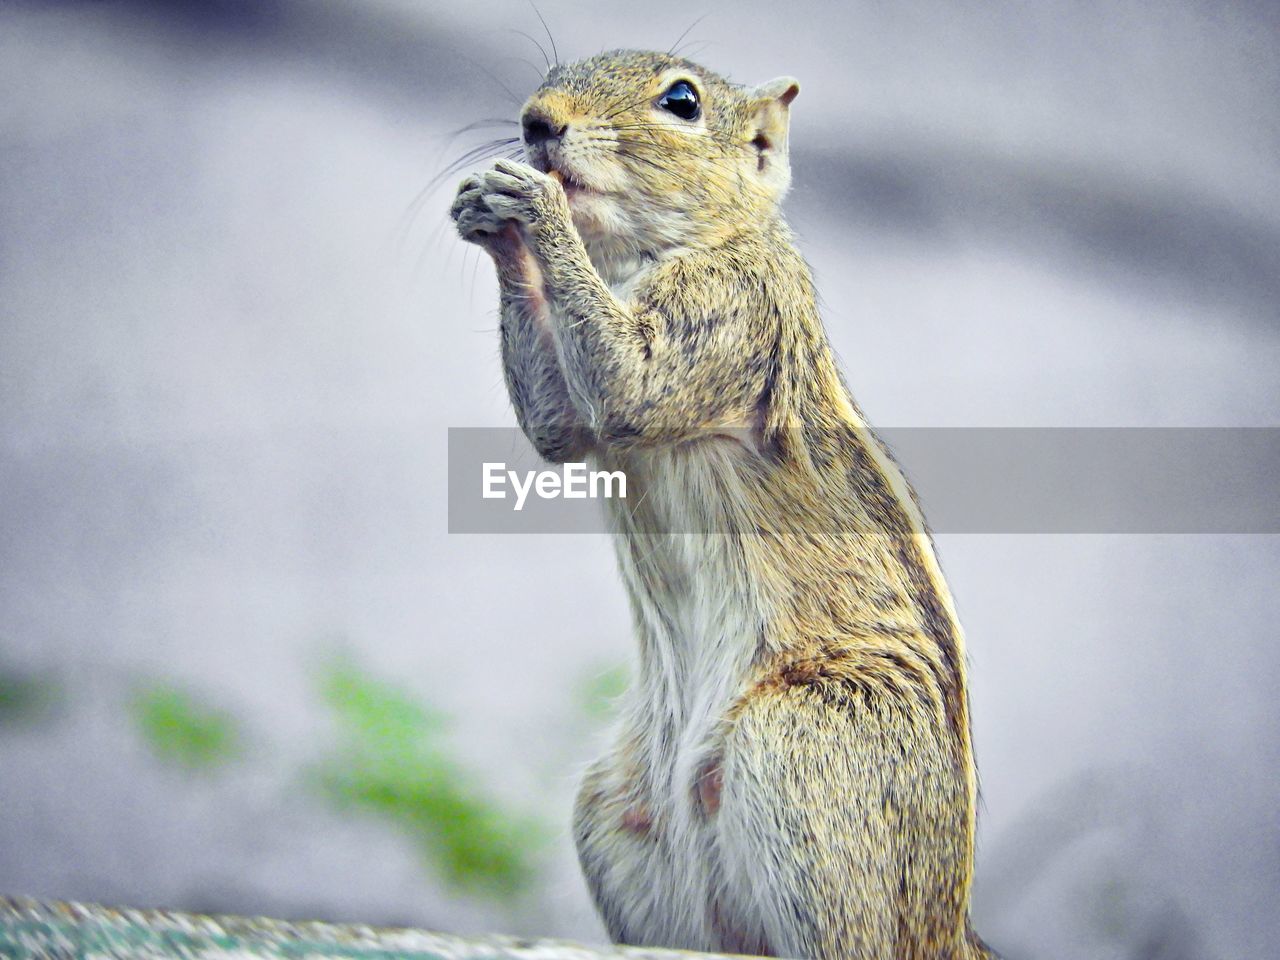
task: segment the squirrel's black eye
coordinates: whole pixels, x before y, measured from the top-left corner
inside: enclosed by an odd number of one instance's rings
[[[658,106],[683,120],[690,121],[697,119],[700,113],[700,104],[697,92],[689,82],[681,80],[674,83],[661,97],[658,101]]]

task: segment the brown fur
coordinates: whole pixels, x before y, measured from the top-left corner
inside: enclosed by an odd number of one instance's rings
[[[453,210],[461,234],[493,254],[501,287],[503,363],[518,422],[541,453],[553,462],[589,457],[628,472],[631,499],[615,513],[619,559],[636,614],[640,670],[615,751],[587,773],[574,825],[583,867],[611,934],[617,941],[822,958],[976,958],[990,955],[968,925],[976,786],[969,730],[963,636],[912,492],[847,393],[826,339],[810,274],[778,209],[788,182],[787,113],[799,87],[787,78],[747,91],[690,62],[658,54],[619,51],[553,69],[525,107],[525,116],[562,133],[527,148],[532,166],[502,162],[463,183]],[[695,121],[673,120],[659,100],[678,78],[695,85],[703,111]]]

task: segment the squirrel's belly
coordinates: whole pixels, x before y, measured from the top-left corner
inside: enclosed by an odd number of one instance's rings
[[[585,777],[575,808],[574,832],[582,868],[609,934],[615,942],[646,946],[768,955],[768,946],[758,919],[732,898],[733,878],[726,876],[713,814],[701,808],[697,788],[689,789],[687,805],[657,805],[644,789],[637,790],[632,769],[629,776],[617,754],[596,763]]]
[[[726,721],[733,706],[748,690],[767,620],[768,602],[749,553],[752,539],[702,531],[738,528],[740,451],[729,441],[649,452],[628,462],[628,477],[636,479],[639,505],[618,517],[621,533],[615,539],[621,575],[632,601],[640,658],[624,715],[628,725],[615,751],[589,769],[575,809],[575,834],[583,870],[611,937],[617,942],[694,950],[768,954],[758,915],[735,891],[744,889],[745,879],[730,874],[716,814],[719,764]]]

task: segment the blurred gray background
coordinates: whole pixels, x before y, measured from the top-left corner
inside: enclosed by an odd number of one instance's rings
[[[628,615],[607,542],[598,536],[449,536],[445,509],[446,428],[512,424],[497,362],[492,269],[444,227],[454,177],[420,198],[431,177],[489,133],[449,134],[472,120],[512,116],[541,71],[541,26],[527,2],[0,2],[0,891],[93,901],[602,938],[575,866],[566,827],[576,773],[605,736],[608,697],[630,653]],[[618,46],[668,48],[691,23],[689,54],[744,83],[794,73],[792,218],[817,275],[832,338],[867,414],[882,426],[1232,426],[1280,424],[1280,8],[1274,3],[685,3],[539,2],[563,59]],[[938,545],[970,637],[976,741],[983,789],[975,915],[979,931],[1012,958],[1264,957],[1280,936],[1278,540],[1267,536],[941,535]],[[387,773],[359,750],[414,760],[459,783],[457,804],[437,784],[326,792],[316,766]],[[335,655],[365,693],[342,701],[325,666]],[[440,853],[438,811],[477,831]],[[515,838],[491,835],[508,811],[537,824]],[[499,894],[467,885],[475,872],[507,883]]]

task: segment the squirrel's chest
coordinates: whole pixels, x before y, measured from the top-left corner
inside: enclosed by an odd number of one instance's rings
[[[637,481],[626,505],[615,506],[615,546],[620,574],[631,601],[640,653],[639,675],[631,688],[628,715],[645,728],[642,737],[653,745],[643,763],[662,779],[679,778],[698,755],[741,689],[760,651],[769,617],[769,604],[758,538],[735,532],[750,527],[749,520],[731,515],[742,510],[736,456],[728,440],[704,444],[700,449],[650,455],[644,463],[630,465],[627,476]]]

